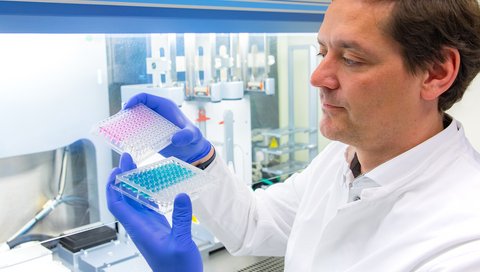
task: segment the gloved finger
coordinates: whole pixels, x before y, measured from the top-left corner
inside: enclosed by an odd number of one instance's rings
[[[191,235],[192,213],[192,208],[191,201],[188,195],[184,193],[180,193],[182,194],[177,195],[174,202],[174,208],[172,218],[172,234],[175,239],[180,242],[187,242],[191,241]]]
[[[116,175],[120,174],[122,172],[120,168],[116,167],[117,168],[114,168],[110,174],[106,187],[106,192],[107,204],[110,211],[115,215],[119,212],[121,208],[117,203],[123,201],[123,196],[118,192],[114,190],[111,186],[115,184]]]
[[[164,113],[170,112],[174,109],[178,110],[177,106],[174,102],[170,100],[165,98],[152,95],[145,93],[141,93],[136,95],[129,99],[129,101],[125,104],[124,109],[130,108],[140,103],[145,105],[163,116],[165,115]]]
[[[177,132],[172,136],[172,145],[179,147],[185,146],[193,142],[194,138],[195,131],[193,130],[189,127],[185,127]]]
[[[123,153],[120,159],[119,166],[122,171],[122,173],[125,172],[129,171],[136,168],[137,167],[136,165],[133,161],[133,159],[129,153]],[[143,208],[140,203],[137,202],[125,196],[124,201],[125,201],[136,209],[141,209]]]
[[[112,186],[115,186],[116,180],[116,176],[124,172],[132,169],[136,167],[131,157],[128,153],[124,153],[121,157],[120,162],[120,166],[113,169],[110,175],[106,187],[107,206],[114,216],[118,218],[119,213],[122,213],[126,204],[131,206],[137,209],[142,209],[141,204],[128,198],[123,196],[120,192],[116,191]]]
[[[129,171],[136,168],[137,167],[129,153],[123,153],[121,156],[119,164],[120,168],[122,171],[123,172]]]
[[[120,174],[122,172],[120,168],[118,167],[114,167],[116,168],[113,168],[110,174],[108,179],[107,186],[110,184],[114,184],[116,179],[116,175]]]
[[[141,104],[146,104],[147,96],[147,94],[145,93],[140,93],[130,98],[127,102],[124,107],[124,109],[127,109],[133,107],[138,104],[143,103]]]
[[[172,101],[163,97],[155,96],[146,94],[146,98],[144,104],[156,112],[170,120],[171,122],[176,123],[176,121],[174,117],[172,121],[172,117],[177,116],[175,115],[172,116],[173,111],[174,112],[178,113],[179,111],[178,106]]]
[[[122,172],[120,168],[116,167],[111,171],[111,172],[109,176],[108,181],[106,187],[107,185],[107,190],[110,186],[111,185],[115,184],[116,178],[116,176]]]
[[[160,97],[145,93],[139,93],[128,100],[123,109],[127,109],[133,107],[138,104],[143,104],[155,111],[161,114],[161,112],[165,107],[168,111],[173,105],[176,109],[177,107],[173,102],[168,99],[161,97]]]
[[[107,195],[107,200],[109,205],[115,203],[113,202],[123,201],[123,197],[122,194],[113,189],[112,186],[114,186],[116,182],[116,176],[122,173],[123,172],[130,170],[136,167],[136,166],[133,162],[133,160],[129,154],[128,153],[124,153],[121,157],[120,162],[120,167],[117,167],[113,169],[109,176],[106,189]],[[116,208],[113,212],[111,209],[112,213],[116,212]]]

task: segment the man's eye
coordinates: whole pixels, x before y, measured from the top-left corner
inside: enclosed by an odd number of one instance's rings
[[[350,66],[354,66],[360,64],[360,62],[344,57],[343,56],[343,60],[346,65]]]
[[[320,52],[317,53],[317,56],[324,58],[326,54],[326,53],[320,51]]]

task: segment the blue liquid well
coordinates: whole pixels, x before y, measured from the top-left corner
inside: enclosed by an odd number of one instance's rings
[[[153,169],[145,170],[137,173],[133,173],[123,177],[127,180],[132,184],[135,184],[145,189],[150,192],[155,193],[160,191],[168,187],[179,183],[183,181],[186,181],[196,175],[194,172],[179,165],[175,164],[168,164],[159,166]]]

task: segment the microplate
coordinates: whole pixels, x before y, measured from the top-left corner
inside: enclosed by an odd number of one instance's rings
[[[139,104],[131,108],[122,110],[110,117],[102,121],[96,125],[93,132],[103,138],[116,151],[120,154],[126,152],[131,155],[134,161],[138,163],[161,150],[170,144],[173,134],[180,129],[169,121],[143,104]]]
[[[186,193],[193,199],[203,190],[205,186],[213,181],[205,172],[174,157],[170,157],[160,161],[129,171],[123,173],[116,176],[116,183],[111,187],[124,195],[162,214],[170,212],[173,208],[175,196],[180,193]]]

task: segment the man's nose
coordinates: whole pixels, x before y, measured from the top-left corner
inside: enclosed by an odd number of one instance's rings
[[[326,56],[325,56],[318,65],[314,71],[311,75],[310,82],[312,86],[317,87],[324,89],[328,89],[333,90],[338,88],[339,86],[338,78],[337,77],[338,69],[337,65],[334,60]]]

